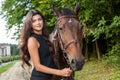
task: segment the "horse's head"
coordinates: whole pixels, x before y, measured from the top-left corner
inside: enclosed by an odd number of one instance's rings
[[[84,58],[82,54],[82,25],[79,21],[77,17],[78,13],[80,9],[80,5],[78,4],[77,4],[74,11],[71,10],[67,8],[62,9],[61,11],[59,10],[57,9],[59,8],[54,7],[53,9],[55,13],[58,18],[56,24],[56,30],[54,34],[54,37],[56,37],[60,46],[60,47],[63,51],[64,52],[64,56],[68,62],[71,68],[75,71],[75,70],[79,70],[82,69],[83,66],[85,62]]]

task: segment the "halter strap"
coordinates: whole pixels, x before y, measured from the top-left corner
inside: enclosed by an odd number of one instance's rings
[[[74,39],[70,41],[64,45],[65,50],[71,43],[75,43],[79,41],[75,39]]]
[[[65,15],[67,16],[61,16],[57,19],[57,23],[61,18],[77,18],[77,16],[73,15],[67,15],[69,16]]]

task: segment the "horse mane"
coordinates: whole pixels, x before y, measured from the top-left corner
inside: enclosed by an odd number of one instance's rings
[[[72,9],[67,8],[63,8],[61,11],[62,16],[66,16],[67,14],[67,16],[71,15],[75,15],[74,11],[70,10]]]

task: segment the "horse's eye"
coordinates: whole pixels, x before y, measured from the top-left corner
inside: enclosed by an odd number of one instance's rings
[[[58,28],[61,30],[62,30],[62,27]]]

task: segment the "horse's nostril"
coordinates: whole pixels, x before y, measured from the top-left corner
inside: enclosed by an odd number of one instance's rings
[[[71,64],[75,64],[75,60],[73,59],[72,58]]]
[[[77,71],[77,70],[81,70],[85,62],[84,58],[82,61],[77,61],[76,59],[72,59],[71,62],[70,67],[71,65],[72,70]]]
[[[74,64],[74,60],[72,59],[71,63]]]

